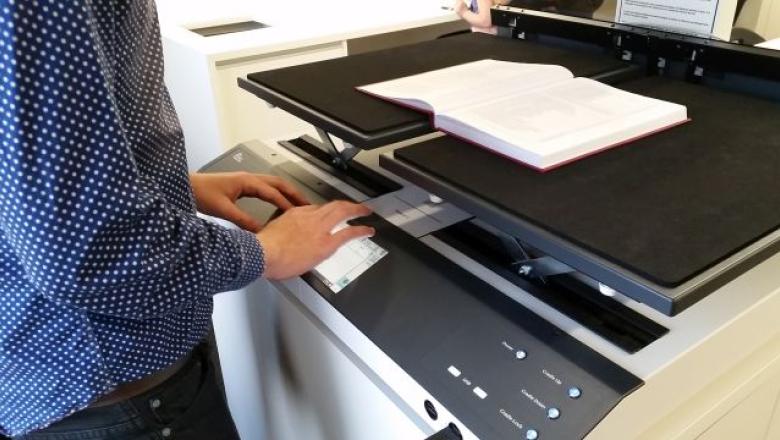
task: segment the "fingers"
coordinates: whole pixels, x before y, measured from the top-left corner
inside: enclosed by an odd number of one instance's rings
[[[285,180],[276,176],[268,175],[259,175],[249,174],[246,179],[242,195],[260,198],[284,210],[288,210],[294,206],[305,206],[310,204],[306,197],[293,185]]]
[[[222,211],[225,211],[219,216],[228,219],[241,228],[252,232],[257,233],[262,228],[262,224],[240,208],[229,200],[227,200],[222,207]]]
[[[335,247],[333,249],[337,249],[349,241],[361,238],[374,236],[375,232],[374,228],[366,226],[351,226],[337,232],[332,235]]]
[[[242,196],[256,197],[274,205],[283,210],[287,210],[293,207],[293,203],[289,200],[275,187],[261,179],[253,178],[246,179],[244,187],[242,191]]]
[[[323,222],[326,227],[331,228],[347,220],[359,217],[364,217],[370,215],[372,211],[364,205],[343,201],[336,201],[327,204],[320,208]]]
[[[291,202],[296,206],[303,206],[311,204],[306,197],[293,185],[289,182],[276,176],[266,176],[262,175],[257,177],[275,188],[287,198]]]

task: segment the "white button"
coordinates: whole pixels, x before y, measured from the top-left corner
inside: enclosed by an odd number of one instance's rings
[[[171,436],[172,432],[170,428],[166,427],[161,430],[161,433],[163,437],[167,437]]]
[[[617,292],[615,290],[608,286],[601,283],[599,283],[599,291],[604,295],[609,297],[613,297],[616,296]]]
[[[526,433],[526,439],[529,440],[537,440],[539,437],[539,435],[537,431],[533,429],[529,429]]]
[[[518,350],[516,353],[516,358],[519,360],[524,360],[527,356],[527,352],[523,350]]]
[[[578,399],[582,394],[581,390],[576,387],[572,387],[568,389],[568,396],[573,399]]]
[[[487,393],[482,389],[479,387],[475,387],[473,390],[474,394],[478,396],[480,399],[484,399],[487,397]]]
[[[150,403],[151,408],[155,409],[160,407],[161,405],[161,401],[158,399],[152,399]]]
[[[461,371],[457,368],[455,366],[451,366],[448,368],[448,372],[453,376],[457,378],[458,377],[461,375]]]
[[[548,418],[552,420],[557,420],[560,416],[560,410],[556,408],[552,407],[554,408],[549,408],[547,411]]]

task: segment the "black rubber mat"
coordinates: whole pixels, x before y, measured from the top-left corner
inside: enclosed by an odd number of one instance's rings
[[[677,286],[780,227],[780,103],[715,90],[682,82],[658,78],[647,78],[623,83],[620,87],[630,91],[687,105],[692,122],[682,126],[582,160],[547,173],[540,173],[450,137],[444,137],[396,151],[396,158],[462,189],[473,193],[500,207],[658,284],[669,287]]]

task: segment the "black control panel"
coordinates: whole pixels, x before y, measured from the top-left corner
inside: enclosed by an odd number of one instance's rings
[[[452,335],[423,359],[424,366],[442,388],[446,388],[448,397],[466,407],[486,424],[482,432],[491,434],[482,438],[531,439],[556,439],[581,438],[593,427],[600,411],[605,414],[618,397],[612,388],[605,387],[571,360],[544,345],[543,341],[513,326],[492,324],[467,326]],[[534,325],[531,317],[530,325]]]
[[[359,220],[376,228],[377,234],[372,240],[389,252],[381,260],[338,293],[332,291],[315,276],[307,274],[303,278],[408,374],[470,430],[484,440],[519,439],[582,439],[627,395],[642,385],[642,381],[411,236],[377,216]],[[246,171],[278,174],[303,188],[310,200],[319,202],[342,197],[335,189],[293,164],[279,162],[273,167],[243,147],[238,147],[206,167],[206,171]],[[266,220],[275,211],[257,202],[244,202],[245,208]],[[432,417],[440,417],[431,401],[412,402]],[[463,427],[455,423],[453,433]]]

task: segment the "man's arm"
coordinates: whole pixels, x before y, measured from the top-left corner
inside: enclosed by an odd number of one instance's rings
[[[157,181],[139,171],[117,104],[118,100],[96,37],[95,23],[86,1],[50,2],[19,2],[0,8],[1,27],[0,40],[0,143],[0,230],[17,256],[26,277],[47,299],[96,313],[139,319],[163,316],[205,296],[242,287],[259,276],[264,270],[263,250],[252,232],[229,230],[203,220],[169,202]]]

